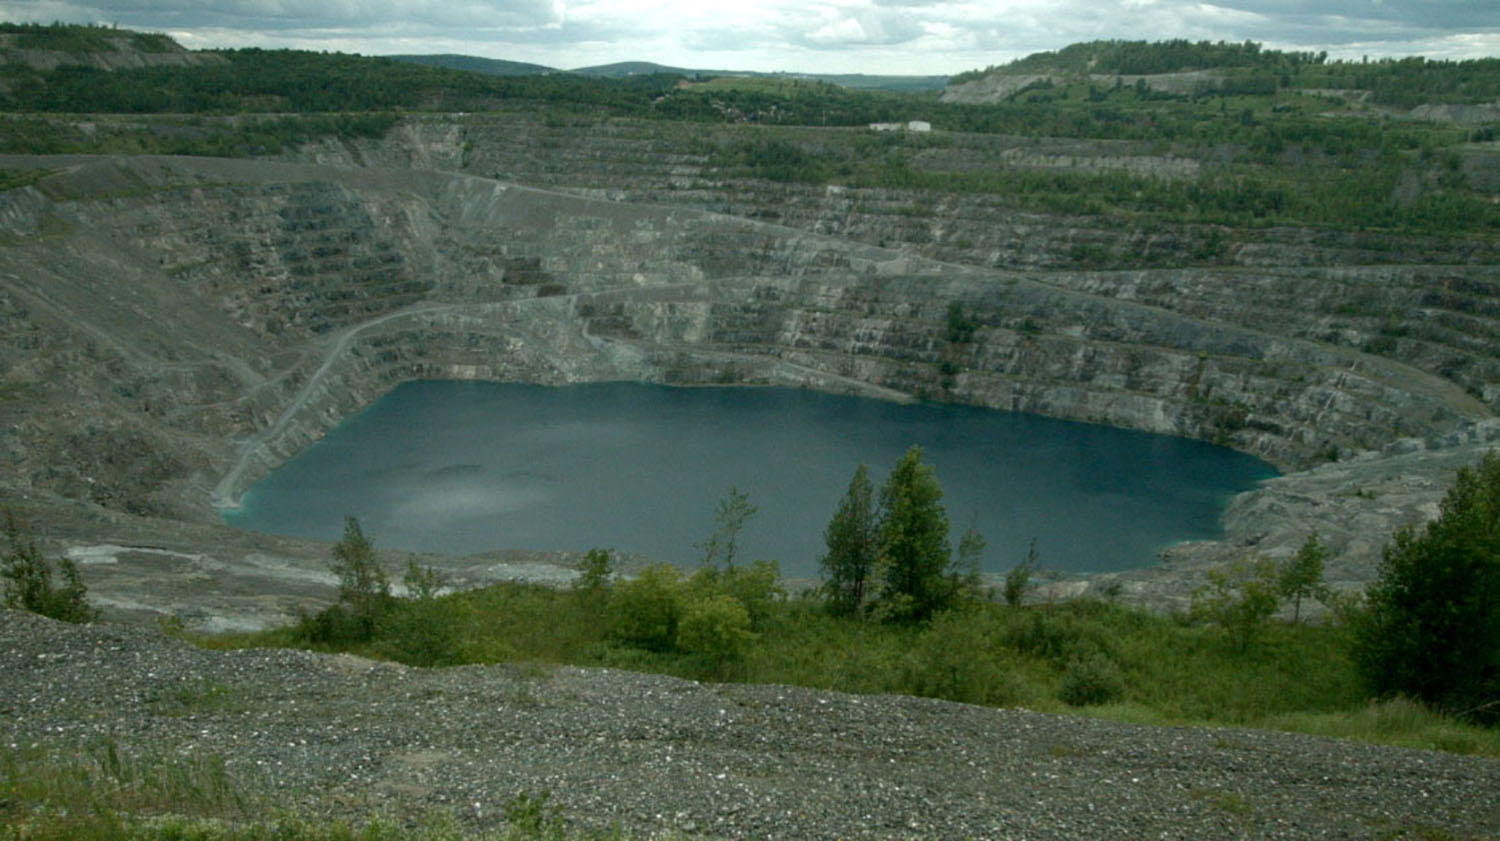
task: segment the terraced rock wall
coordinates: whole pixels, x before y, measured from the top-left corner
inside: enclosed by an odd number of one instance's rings
[[[136,516],[211,522],[249,483],[402,380],[448,378],[561,383],[601,380],[784,384],[902,399],[925,397],[1218,441],[1295,470],[1412,438],[1442,438],[1492,416],[1500,398],[1493,342],[1500,325],[1500,269],[1480,263],[1317,265],[1334,253],[1309,245],[1300,259],[1258,266],[1278,245],[1244,249],[1226,264],[1094,272],[992,264],[914,241],[907,216],[871,212],[895,199],[771,185],[759,201],[788,197],[778,222],[713,212],[694,199],[671,206],[607,187],[618,171],[606,161],[595,179],[577,159],[562,189],[541,189],[440,169],[478,155],[459,127],[413,124],[381,146],[308,150],[309,163],[157,158],[15,158],[3,165],[48,168],[53,174],[0,198],[0,495],[32,505],[50,500],[105,523]],[[987,204],[957,201],[921,224],[945,227],[944,241],[990,237]],[[1028,220],[1044,249],[1073,236],[1121,237],[1119,230],[1069,229],[1070,219]],[[1240,544],[1300,540],[1303,526],[1239,524]],[[646,186],[664,169],[686,179],[686,162],[645,149],[636,156]],[[1412,496],[1386,519],[1412,516],[1430,503]],[[1372,570],[1374,548],[1365,541],[1351,567]],[[1286,504],[1240,505],[1263,520]],[[829,219],[841,213],[847,236],[828,233]],[[589,147],[605,158],[608,136]]]

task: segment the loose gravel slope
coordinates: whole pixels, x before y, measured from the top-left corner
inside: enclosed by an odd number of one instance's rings
[[[295,651],[206,652],[143,628],[64,625],[27,614],[0,610],[0,737],[6,745],[54,744],[63,751],[101,737],[158,750],[222,754],[247,785],[267,787],[275,801],[323,814],[452,810],[477,827],[493,825],[503,804],[520,792],[548,790],[577,827],[621,826],[644,836],[673,830],[722,838],[1106,839],[1500,837],[1500,761],[1257,731],[1155,728],[901,697],[867,697],[778,686],[713,685],[610,670],[498,666],[429,670]]]

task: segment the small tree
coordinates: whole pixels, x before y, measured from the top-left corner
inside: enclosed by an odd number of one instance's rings
[[[1368,590],[1368,608],[1355,623],[1354,659],[1371,688],[1380,695],[1409,694],[1454,714],[1485,723],[1500,722],[1500,581],[1500,456],[1490,451],[1476,467],[1459,469],[1454,485],[1441,502],[1439,516],[1420,530],[1403,528],[1385,549],[1378,579]]]
[[[1278,594],[1283,598],[1292,598],[1294,606],[1294,622],[1300,622],[1300,604],[1304,597],[1317,598],[1320,602],[1327,600],[1328,590],[1323,581],[1324,567],[1327,551],[1318,538],[1317,533],[1308,536],[1296,554],[1280,567],[1278,573]]]
[[[824,533],[824,539],[827,550],[819,562],[824,580],[823,589],[830,613],[840,616],[858,615],[866,605],[876,570],[878,523],[873,501],[873,489],[868,476],[868,468],[861,463],[857,468],[851,481]]]
[[[983,583],[982,568],[982,559],[987,543],[981,532],[975,527],[971,525],[960,538],[955,564],[954,583],[956,593],[960,599],[983,601],[990,597]]]
[[[954,301],[949,304],[946,315],[946,338],[950,343],[959,344],[967,343],[972,341],[976,330],[980,325],[979,321],[968,313],[960,302]]]
[[[403,577],[403,584],[410,599],[426,601],[436,598],[445,585],[441,575],[432,567],[421,567],[414,558],[409,558],[407,567]]]
[[[8,546],[1,559],[0,574],[5,578],[4,605],[9,608],[26,610],[58,620],[75,623],[87,623],[98,619],[98,611],[87,603],[85,587],[74,563],[65,557],[58,560],[58,570],[62,579],[61,586],[54,582],[52,565],[43,555],[30,535],[24,533],[23,527],[12,511],[5,512],[5,530]]]
[[[757,512],[758,508],[750,503],[747,494],[732,486],[728,493],[718,504],[715,515],[715,531],[707,541],[699,546],[704,550],[703,565],[716,566],[721,560],[726,567],[733,567],[737,554],[737,539],[746,522]]]
[[[573,582],[573,590],[586,594],[596,595],[607,591],[613,576],[614,570],[608,549],[593,548],[588,551],[579,567],[580,574]]]
[[[1228,635],[1235,649],[1243,654],[1249,649],[1279,605],[1278,592],[1278,573],[1275,563],[1269,559],[1241,559],[1226,567],[1220,567],[1207,571],[1208,583],[1193,594],[1190,615],[1201,621],[1207,621],[1220,625]]]
[[[1003,598],[1007,605],[1014,607],[1022,605],[1026,593],[1029,588],[1031,578],[1038,568],[1037,540],[1033,538],[1030,543],[1026,558],[1021,564],[1013,567],[1007,572],[1003,586]]]
[[[388,577],[376,558],[373,543],[363,532],[356,518],[347,515],[342,539],[333,548],[332,570],[339,578],[339,602],[347,607],[351,635],[363,640],[372,639],[379,617],[391,599]]]
[[[953,602],[954,590],[949,574],[951,556],[948,538],[949,522],[941,501],[942,493],[933,468],[923,462],[921,447],[913,445],[893,469],[881,491],[882,516],[878,532],[880,557],[882,565],[882,614],[892,621],[924,621]]]

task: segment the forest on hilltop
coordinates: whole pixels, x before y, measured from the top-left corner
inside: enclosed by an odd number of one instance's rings
[[[1419,104],[1492,102],[1500,98],[1500,60],[1340,62],[1315,53],[1268,50],[1257,43],[1101,41],[1075,45],[953,79],[957,82],[995,73],[1039,76],[998,101],[975,105],[945,102],[936,93],[858,90],[811,79],[736,77],[702,80],[665,72],[609,78],[565,72],[504,76],[345,54],[248,48],[215,51],[215,62],[109,70],[67,62],[48,69],[13,60],[0,65],[0,111],[7,115],[0,151],[16,153],[115,152],[234,156],[271,155],[320,137],[377,138],[409,115],[531,113],[549,124],[602,125],[609,121],[633,121],[654,135],[660,153],[699,158],[721,177],[799,184],[882,188],[927,195],[984,194],[1036,211],[1114,219],[1121,223],[1187,222],[1237,226],[1297,225],[1346,230],[1389,229],[1464,235],[1500,227],[1499,180],[1491,151],[1496,120],[1458,124],[1416,119],[1390,110]],[[1188,178],[1143,168],[1002,165],[993,146],[1018,138],[1084,141],[1083,156],[1121,154],[1102,145],[1126,143],[1133,158],[1193,161],[1198,175]],[[31,48],[71,52],[112,49],[181,49],[164,36],[90,27],[4,24],[0,32]],[[1214,75],[1182,90],[1123,80],[1126,75],[1212,69]],[[928,122],[935,132],[870,135],[848,129],[913,120]],[[82,130],[78,114],[115,114],[120,122]],[[706,125],[724,129],[708,140]]]

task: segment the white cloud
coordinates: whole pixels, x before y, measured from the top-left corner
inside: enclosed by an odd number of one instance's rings
[[[702,68],[885,73],[949,73],[1003,62],[1030,53],[1097,38],[1261,41],[1272,47],[1325,50],[1335,56],[1424,55],[1455,58],[1498,54],[1500,20],[1491,3],[1472,0],[1384,0],[1380,3],[1321,0],[1118,0],[1104,3],[1081,0],[744,0],[730,3],[673,0],[177,0],[0,0],[0,19],[33,21],[112,22],[128,27],[171,32],[187,46],[298,46],[374,54],[398,52],[455,52],[570,67],[631,59]]]

